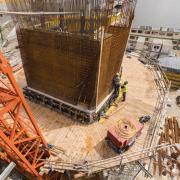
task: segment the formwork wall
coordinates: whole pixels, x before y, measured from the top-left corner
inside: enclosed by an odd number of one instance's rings
[[[110,36],[104,39],[103,44],[101,61],[100,68],[98,94],[97,96],[98,100],[97,99],[98,105],[112,90],[112,85],[113,79],[115,74],[120,71],[120,69],[122,62],[124,53],[129,35],[130,27],[122,27],[110,26],[107,32]]]
[[[95,90],[96,79],[99,56],[100,49],[100,45],[99,41],[94,40],[87,38],[83,36],[71,35],[64,33],[46,32],[48,31],[37,30],[21,29],[21,31],[17,33],[20,45],[20,49],[21,53],[26,77],[28,86],[34,89],[38,90],[42,92],[50,95],[54,97],[76,105],[78,102],[82,102],[90,106],[94,106],[93,101]]]
[[[76,0],[70,0],[66,1],[62,0],[47,0],[49,1],[41,0],[20,0],[22,1],[6,0],[8,11],[20,11],[21,13],[11,16],[18,28],[17,34],[28,87],[29,87],[64,101],[75,105],[84,104],[87,109],[95,109],[103,101],[112,90],[112,83],[114,75],[119,72],[128,36],[129,31],[133,17],[136,4],[136,0],[127,0],[119,4],[121,8],[116,8],[118,1],[100,0],[92,0],[88,1]]]
[[[100,55],[101,42],[97,40],[93,40],[83,36],[71,35],[64,33],[56,32],[50,32],[39,30],[22,29],[17,33],[25,72],[28,87],[29,87],[54,97],[76,105],[80,103],[86,104],[89,108],[93,108],[98,105],[109,95],[113,88],[112,84],[114,75],[119,72],[123,56],[127,41],[130,28],[111,26],[106,33],[107,34],[103,41],[101,56]],[[100,72],[98,70],[100,65]],[[99,79],[99,85],[98,82],[98,77]]]

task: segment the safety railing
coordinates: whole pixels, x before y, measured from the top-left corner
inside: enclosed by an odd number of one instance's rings
[[[108,169],[118,166],[123,165],[127,163],[133,162],[142,159],[146,159],[153,156],[156,151],[166,148],[171,147],[175,146],[174,145],[166,144],[162,144],[154,147],[144,149],[133,153],[123,154],[110,158],[105,159],[96,161],[88,161],[73,163],[75,162],[68,162],[60,161],[54,160],[56,161],[50,160],[46,160],[45,166],[41,168],[41,172],[47,172],[47,170],[55,171],[59,171],[66,170],[80,172],[87,174],[91,174],[95,173]]]
[[[165,119],[166,109],[168,98],[170,86],[171,85],[165,74],[158,63],[153,59],[150,57],[145,55],[143,58],[147,61],[145,61],[151,71],[155,81],[156,89],[157,87],[158,96],[156,105],[154,113],[151,120],[152,124],[150,125],[146,139],[146,142],[144,147],[152,147],[156,145],[158,141],[159,137],[159,132],[161,124],[163,123]]]
[[[118,166],[121,164],[124,164],[136,161],[141,159],[145,159],[153,156],[159,149],[166,148],[174,145],[167,144],[157,145],[161,124],[165,119],[165,110],[167,105],[167,101],[169,89],[170,87],[170,83],[164,74],[160,66],[156,63],[150,58],[148,57],[143,57],[147,59],[147,63],[154,77],[156,86],[158,92],[158,96],[155,110],[151,120],[152,124],[150,126],[147,134],[145,146],[144,145],[143,150],[131,153],[118,155],[114,157],[101,160],[84,162],[79,162],[75,163],[71,162],[55,161],[49,161],[47,160],[46,164],[43,169],[47,169],[51,168],[56,171],[64,170],[77,171],[87,173],[87,174],[96,173],[100,171]]]

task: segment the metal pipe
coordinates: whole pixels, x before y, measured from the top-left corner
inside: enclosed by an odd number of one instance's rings
[[[0,15],[18,15],[29,16],[44,15],[63,15],[76,14],[80,14],[80,12],[28,12],[18,11],[20,12],[14,11],[0,11]]]
[[[0,180],[4,180],[10,175],[11,171],[15,168],[16,164],[13,162],[11,162],[5,169],[1,174],[0,176]]]

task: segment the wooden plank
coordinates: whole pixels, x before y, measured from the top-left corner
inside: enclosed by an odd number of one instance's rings
[[[178,123],[176,118],[173,119],[174,127],[174,135],[175,135],[174,139],[175,143],[179,143],[180,142],[179,129]]]
[[[172,119],[170,117],[168,120],[169,126],[170,131],[173,127],[172,123]]]
[[[169,135],[169,130],[168,119],[166,117],[165,124],[165,132],[166,142],[170,142]]]
[[[158,164],[159,172],[159,176],[163,175],[162,174],[163,167],[162,166],[162,158],[161,160],[162,156],[162,153],[161,155],[162,151],[160,150],[158,150]],[[163,141],[163,133],[161,133],[159,143],[160,145]]]

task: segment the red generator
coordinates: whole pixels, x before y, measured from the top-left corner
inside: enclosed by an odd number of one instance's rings
[[[106,140],[109,146],[115,150],[116,152],[120,154],[124,152],[130,148],[135,142],[137,138],[138,137],[139,137],[143,128],[143,124],[142,124],[138,121],[131,118],[127,119],[125,119],[118,121],[118,123],[114,126],[112,127],[108,130]]]

